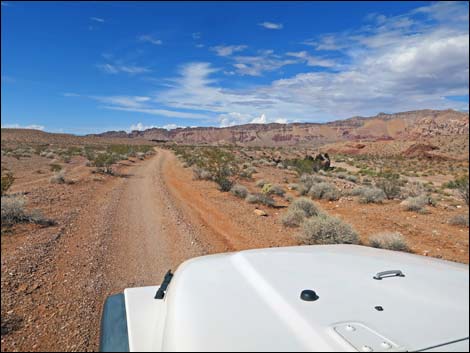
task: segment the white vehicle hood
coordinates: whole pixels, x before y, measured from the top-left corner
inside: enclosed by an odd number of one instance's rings
[[[148,299],[149,306],[143,310],[144,300],[133,304],[131,299],[138,289],[126,290],[130,343],[131,349],[162,351],[399,351],[447,350],[441,345],[448,344],[448,350],[468,348],[469,322],[469,266],[425,257],[352,245],[277,248],[203,257],[186,262],[178,269],[163,300]],[[401,270],[406,277],[391,277],[380,280],[373,279],[375,273],[387,270]],[[302,301],[299,294],[306,289],[314,290],[319,298],[314,301]],[[142,318],[131,313],[137,305],[147,314],[146,322],[142,324]],[[134,327],[140,321],[139,331]]]

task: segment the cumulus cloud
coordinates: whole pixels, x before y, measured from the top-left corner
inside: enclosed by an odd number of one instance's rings
[[[132,96],[128,102],[119,97],[107,97],[106,108],[185,118],[192,118],[225,126],[255,122],[266,123],[274,122],[313,121],[320,122],[350,117],[355,115],[370,116],[382,111],[393,112],[427,108],[468,110],[468,101],[446,99],[450,96],[468,96],[469,72],[469,43],[468,15],[462,14],[469,9],[467,3],[441,3],[429,5],[399,16],[387,17],[375,14],[366,19],[367,24],[360,28],[338,33],[330,33],[304,42],[318,51],[337,51],[334,62],[327,55],[304,51],[289,52],[282,56],[276,54],[271,50],[260,51],[255,55],[232,55],[230,59],[233,70],[215,67],[208,62],[192,62],[182,66],[177,76],[168,80],[169,86],[142,100]],[[278,70],[284,66],[303,62],[307,64],[305,71],[289,77],[242,88],[227,88],[219,78],[235,73],[243,75],[258,76],[267,71]],[[334,64],[337,59],[341,61],[341,65]],[[322,70],[321,67],[335,70]]]
[[[267,29],[275,30],[279,30],[283,28],[283,24],[279,23],[269,22],[266,21],[266,22],[259,23],[258,25]]]
[[[154,128],[159,128],[161,129],[172,130],[180,127],[182,127],[175,124],[168,124],[160,126],[156,125],[144,125],[143,123],[139,122],[136,124],[132,124],[127,131],[129,132],[134,131],[143,131]]]
[[[6,124],[1,126],[2,128],[6,128],[23,129],[31,129],[43,131],[45,128],[44,126],[35,124],[28,125],[12,124]]]
[[[219,56],[229,56],[236,52],[239,52],[244,50],[248,47],[245,45],[231,45],[223,46],[225,45],[221,45],[213,47],[210,49],[215,52]]]

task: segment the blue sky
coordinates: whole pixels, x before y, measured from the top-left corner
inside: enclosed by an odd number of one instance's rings
[[[6,2],[1,5],[1,115],[3,127],[33,127],[49,131],[82,134],[113,130],[143,129],[154,126],[169,128],[180,126],[226,126],[245,123],[294,122],[322,122],[354,116],[428,108],[468,110],[469,44],[468,3],[436,2],[121,2]]]

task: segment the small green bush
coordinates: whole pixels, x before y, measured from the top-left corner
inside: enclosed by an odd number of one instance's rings
[[[359,196],[359,202],[362,203],[382,203],[384,200],[386,196],[383,190],[376,188],[362,187],[364,188],[360,188],[357,190],[353,190],[353,194],[358,194]]]

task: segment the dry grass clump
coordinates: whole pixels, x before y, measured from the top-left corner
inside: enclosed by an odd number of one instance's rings
[[[381,233],[373,236],[369,238],[369,243],[371,247],[391,250],[409,252],[410,249],[405,239],[401,233],[397,232],[384,232],[386,233]]]
[[[193,168],[193,173],[194,179],[199,180],[212,180],[212,174],[208,171],[200,167],[197,167],[197,166]]]
[[[267,181],[263,179],[258,179],[260,180],[257,180],[255,184],[257,186],[255,187],[263,188],[265,184],[269,183]]]
[[[11,172],[7,172],[7,173],[1,175],[1,196],[2,196],[9,190],[13,183],[15,179],[12,173]]]

